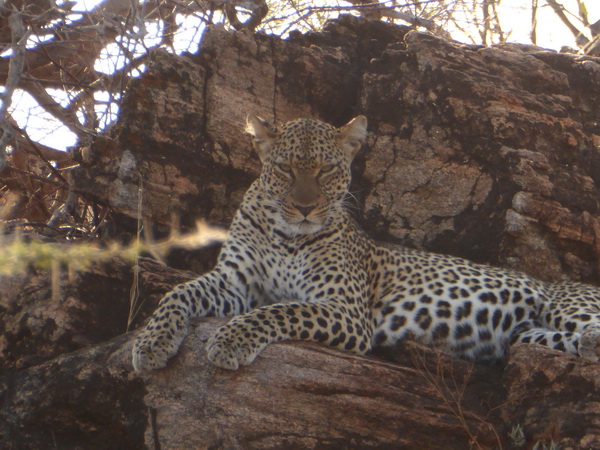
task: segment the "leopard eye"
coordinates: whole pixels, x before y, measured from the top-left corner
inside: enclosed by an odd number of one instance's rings
[[[292,168],[289,164],[283,163],[281,163],[276,165],[277,169],[281,172],[287,175],[291,175],[293,173]]]
[[[331,164],[327,164],[329,165],[325,165],[320,169],[319,174],[319,176],[325,176],[334,172],[337,167],[338,166]]]

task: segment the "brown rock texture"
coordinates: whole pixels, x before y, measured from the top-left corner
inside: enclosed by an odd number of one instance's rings
[[[528,442],[555,442],[561,448],[600,448],[600,397],[598,396],[599,368],[597,364],[582,364],[578,357],[553,351],[533,351],[522,344],[513,349],[512,356],[503,376],[503,384],[506,389],[506,402],[501,408],[501,417],[508,423],[516,423],[525,424]]]
[[[600,366],[586,363],[577,357],[533,345],[515,346],[506,366],[481,366],[412,344],[391,354],[360,357],[310,343],[282,343],[269,346],[253,365],[234,372],[218,369],[207,360],[204,348],[209,335],[228,319],[198,319],[177,357],[173,359],[168,368],[143,375],[131,372],[132,333],[106,340],[105,336],[95,336],[93,327],[57,321],[55,335],[48,335],[46,347],[33,342],[29,352],[39,349],[35,361],[24,351],[17,367],[3,366],[0,382],[0,444],[7,449],[44,448],[50,443],[59,448],[410,448],[515,448],[517,426],[523,430],[523,441],[529,448],[539,442],[577,448],[596,448],[600,443],[598,430],[600,394],[596,384],[600,376]],[[96,294],[107,300],[90,303],[85,312],[93,318],[127,298],[131,280],[124,276],[126,263],[115,266],[99,266],[71,282],[71,292],[85,292],[90,289],[89,277],[106,280],[96,285]],[[174,282],[183,281],[190,276],[143,260],[145,275],[140,282],[141,292],[164,291]],[[87,340],[75,342],[82,350],[56,349],[59,355],[46,349],[75,330]],[[48,319],[54,318],[55,305],[64,304],[66,296],[53,302],[47,299]],[[66,313],[79,318],[82,312],[74,308]],[[117,323],[106,328],[119,333]]]
[[[0,329],[2,333],[0,340],[0,351],[3,369],[23,369],[46,361],[61,354],[76,350],[91,344],[102,342],[123,334],[127,329],[130,316],[130,290],[134,282],[132,264],[116,258],[109,263],[97,265],[76,275],[71,281],[65,273],[61,278],[61,288],[59,292],[53,292],[51,280],[47,271],[30,270],[26,275],[0,277],[2,284],[0,291]],[[151,314],[161,297],[175,285],[190,280],[198,276],[190,272],[170,269],[143,257],[139,262],[140,269],[139,292],[141,308],[132,323],[134,327]]]
[[[158,233],[168,231],[176,214],[185,230],[193,227],[198,217],[226,227],[260,164],[242,130],[246,114],[257,114],[277,124],[306,115],[340,126],[359,113],[368,116],[370,139],[355,163],[353,189],[358,221],[379,240],[466,257],[472,260],[517,269],[546,280],[574,279],[600,284],[600,219],[598,187],[600,180],[600,60],[514,44],[491,47],[467,46],[380,22],[343,16],[318,33],[294,34],[288,39],[213,28],[206,32],[199,54],[174,56],[162,51],[152,54],[146,72],[129,86],[115,131],[74,154],[82,166],[72,174],[77,193],[111,206],[116,236],[129,236],[140,215],[154,224]],[[131,264],[117,260],[63,279],[60,295],[51,294],[49,275],[37,272],[0,280],[0,448],[340,448],[527,448],[552,442],[568,448],[600,448],[598,383],[600,367],[571,356],[531,345],[517,346],[504,366],[482,367],[422,348],[401,349],[392,356],[358,357],[310,344],[286,343],[270,346],[252,366],[233,373],[210,366],[204,354],[204,341],[222,319],[202,319],[167,369],[139,377],[130,370],[131,334],[125,335],[133,277]],[[134,325],[140,323],[166,290],[193,276],[143,259],[139,285],[144,308]],[[172,255],[168,263],[200,273],[212,265],[216,250]]]
[[[600,66],[597,59],[545,51],[536,47],[512,44],[490,47],[462,45],[396,26],[347,16],[326,26],[324,32],[293,36],[287,40],[244,32],[231,33],[219,28],[208,30],[198,54],[179,57],[160,52],[154,54],[146,73],[130,85],[115,134],[78,153],[83,168],[75,174],[77,191],[110,204],[114,212],[134,219],[138,214],[138,188],[143,190],[142,214],[160,226],[169,227],[173,213],[179,215],[184,227],[191,227],[199,216],[226,227],[246,188],[259,172],[259,162],[242,130],[246,115],[252,113],[277,123],[308,115],[340,126],[359,113],[369,117],[369,142],[355,166],[353,192],[364,215],[359,219],[369,232],[384,240],[518,269],[544,279],[579,279],[590,282],[599,281],[600,229],[598,183],[600,176],[600,128],[599,124]]]

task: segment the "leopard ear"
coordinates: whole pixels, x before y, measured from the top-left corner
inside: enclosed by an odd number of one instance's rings
[[[265,120],[256,116],[248,115],[245,131],[252,137],[254,147],[262,162],[263,162],[274,146],[278,134],[275,127]]]
[[[342,149],[346,154],[351,162],[352,161],[363,143],[365,142],[367,134],[367,120],[365,116],[360,115],[355,118],[339,129],[338,140]]]

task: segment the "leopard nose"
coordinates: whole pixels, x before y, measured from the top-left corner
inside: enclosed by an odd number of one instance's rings
[[[312,206],[306,206],[294,205],[294,206],[303,216],[307,217],[310,213],[315,207],[314,205]]]

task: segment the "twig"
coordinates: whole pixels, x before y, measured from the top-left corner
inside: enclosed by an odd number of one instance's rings
[[[60,223],[66,221],[67,215],[73,215],[73,211],[77,205],[78,197],[72,189],[70,189],[65,204],[57,208],[52,215],[52,216],[48,221],[48,225],[51,229],[55,227]]]
[[[572,24],[566,16],[564,12],[564,7],[556,2],[555,0],[547,0],[548,5],[553,9],[555,13],[575,37],[577,45],[582,47],[589,43],[589,39],[578,29]]]
[[[26,50],[26,42],[30,34],[31,30],[26,30],[19,11],[12,4],[12,12],[8,18],[9,28],[11,29],[12,49],[12,56],[9,62],[9,69],[4,92],[0,97],[2,104],[0,107],[0,128],[3,132],[0,138],[0,173],[6,165],[6,148],[13,134],[13,129],[5,120],[8,109],[12,102],[12,98],[14,91],[18,85],[23,71],[24,63],[24,57]]]
[[[535,45],[537,45],[537,16],[538,4],[538,0],[530,0],[532,1],[531,12],[532,10],[531,17],[531,23],[530,36],[531,42]]]
[[[471,363],[463,379],[458,383],[455,377],[453,369],[442,357],[442,352],[436,350],[435,372],[432,371],[428,365],[424,355],[416,346],[411,350],[411,359],[416,368],[421,371],[425,378],[436,391],[452,414],[454,415],[470,438],[471,445],[479,449],[483,448],[478,439],[479,436],[472,430],[467,419],[472,419],[489,428],[493,433],[497,442],[498,448],[502,450],[501,440],[496,430],[485,418],[464,409],[462,404],[464,395],[473,371],[474,363]],[[447,382],[450,376],[451,383]]]
[[[54,175],[65,184],[69,183],[52,164],[48,161],[39,148],[36,142],[33,141],[25,130],[19,128],[12,118],[9,120],[14,123],[12,123],[12,128],[20,133],[26,140],[36,154],[45,164]]]
[[[65,183],[61,183],[50,179],[49,178],[45,178],[23,170],[10,166],[6,166],[5,169],[6,170],[27,176],[43,182],[46,183],[61,187],[64,187],[66,182]]]
[[[54,148],[38,143],[36,143],[37,149],[47,160],[55,162],[60,170],[68,166],[78,165],[70,156],[67,152],[58,150]],[[38,155],[35,147],[31,145],[29,141],[21,134],[17,134],[14,137],[14,142],[17,147],[23,149],[28,153]]]
[[[40,85],[36,83],[27,82],[24,87],[45,110],[56,118],[66,127],[80,138],[86,135],[95,134],[93,130],[87,129],[79,121],[76,114],[69,111],[58,104],[50,94]]]
[[[133,267],[133,278],[130,290],[130,306],[126,331],[129,331],[131,325],[143,305],[143,300],[138,306],[139,294],[139,275],[140,271],[139,260],[139,255],[136,255]],[[141,236],[143,229],[142,221],[143,213],[143,179],[141,174],[138,174],[139,178],[138,193],[137,218],[136,237],[136,245],[141,245]]]
[[[28,226],[33,227],[37,227],[48,228],[55,232],[57,234],[64,234],[63,230],[61,230],[58,228],[53,227],[43,222],[23,222],[25,223],[21,223],[21,227],[26,227]]]
[[[109,209],[108,207],[104,207],[102,211],[101,215],[98,219],[98,221],[94,228],[92,230],[90,234],[90,236],[95,236],[104,222],[109,213]]]

